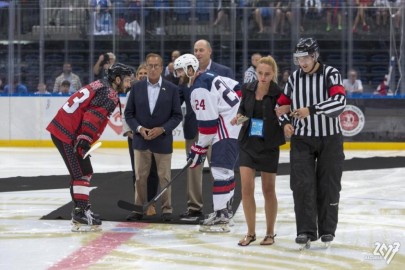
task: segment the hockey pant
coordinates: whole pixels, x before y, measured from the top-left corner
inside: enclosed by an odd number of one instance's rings
[[[76,207],[81,207],[79,208],[85,209],[89,202],[90,182],[93,172],[91,163],[90,158],[83,159],[79,154],[73,152],[74,145],[68,144],[61,141],[57,138],[55,136],[51,135],[52,140],[60,153],[68,169],[69,173],[71,177],[70,187],[70,191],[72,199]]]
[[[338,211],[340,195],[344,156],[343,149],[343,137],[339,134],[331,136],[318,138],[312,137],[293,136],[291,140],[291,149],[290,156],[291,170],[290,187],[293,192],[295,216],[296,216],[297,235],[305,233],[314,241],[320,236],[327,234],[335,235],[338,221]]]
[[[235,178],[234,169],[237,162],[238,156],[238,145],[236,139],[225,139],[219,141],[212,145],[212,151],[210,165],[212,175],[214,179],[213,188],[213,197],[214,211],[223,210],[221,209],[227,208],[227,202],[232,198],[234,194],[235,184]]]

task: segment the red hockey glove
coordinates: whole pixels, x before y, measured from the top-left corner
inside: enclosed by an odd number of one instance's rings
[[[79,155],[83,157],[89,150],[91,148],[91,144],[93,141],[91,137],[87,135],[82,134],[77,137],[76,142],[74,148],[74,153],[78,153]]]
[[[188,156],[188,159],[191,159],[192,161],[190,168],[194,168],[201,164],[203,164],[206,158],[207,150],[208,152],[208,147],[203,147],[193,144],[191,148],[191,150]]]

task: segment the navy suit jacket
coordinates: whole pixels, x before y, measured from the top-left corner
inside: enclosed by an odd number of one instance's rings
[[[163,154],[169,154],[173,152],[173,137],[172,132],[182,120],[182,114],[180,104],[179,91],[177,86],[162,78],[162,83],[156,104],[152,115],[150,112],[147,88],[147,80],[140,81],[135,84],[129,95],[125,111],[125,119],[130,128],[134,131],[133,144],[133,148],[137,150],[145,150],[149,149],[151,152]],[[165,129],[165,133],[164,133],[153,140],[146,140],[136,131],[139,125],[147,128],[162,127]]]
[[[217,63],[213,61],[212,60],[211,65],[209,71],[210,71],[216,74],[217,75],[230,78],[235,79],[233,71],[228,67]]]

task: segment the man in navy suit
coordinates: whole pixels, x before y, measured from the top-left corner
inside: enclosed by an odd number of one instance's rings
[[[172,132],[182,120],[182,114],[180,104],[179,91],[177,86],[166,80],[161,77],[163,69],[163,61],[161,56],[157,54],[152,53],[147,55],[146,62],[148,73],[147,79],[137,82],[130,93],[125,111],[125,119],[130,128],[134,131],[133,140],[133,144],[135,159],[135,204],[142,205],[147,201],[147,180],[152,161],[152,155],[155,159],[159,178],[159,183],[161,188],[167,185],[171,178],[171,160],[173,149],[173,139]],[[170,221],[172,212],[171,199],[171,190],[170,186],[162,196],[161,217],[163,221]],[[132,212],[127,219],[132,220],[141,220],[143,216],[142,213]]]
[[[199,62],[199,70],[205,72],[209,70],[209,71],[214,73],[217,75],[230,78],[235,79],[234,74],[234,73],[230,68],[215,62],[211,60],[212,50],[210,43],[206,40],[203,39],[196,41],[194,45],[194,54],[198,60]]]
[[[203,164],[202,164],[193,169],[188,169],[187,174],[187,211],[180,215],[181,219],[185,220],[194,221],[202,217],[203,202],[202,193],[202,176]],[[203,72],[209,71],[217,75],[234,79],[234,73],[230,68],[215,62],[211,60],[212,50],[210,43],[206,40],[202,39],[195,42],[194,47],[194,55],[197,59],[199,63],[199,70]],[[183,124],[184,135],[186,142],[186,153],[189,153],[192,145],[198,140],[198,133],[197,122],[195,114],[191,108],[190,99],[190,88],[183,85],[180,92],[181,102],[185,101],[186,107],[186,113]],[[210,161],[210,150],[207,157]]]

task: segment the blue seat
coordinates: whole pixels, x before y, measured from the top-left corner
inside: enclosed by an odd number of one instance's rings
[[[387,75],[388,71],[388,67],[382,66],[372,66],[370,70],[370,72],[373,76],[377,75],[381,75],[381,78],[383,78],[386,73]]]
[[[197,17],[199,21],[209,21],[210,19],[210,15],[212,9],[212,11],[213,15],[214,13],[213,7],[214,9],[213,1],[211,0],[206,0],[204,1],[196,1],[196,10],[195,12]]]
[[[387,63],[388,65],[389,58],[388,54],[375,54],[370,57],[370,60],[373,62]]]
[[[180,21],[183,20],[188,20],[191,14],[191,1],[189,0],[176,0],[178,1],[174,1],[173,10],[176,20]],[[199,2],[201,1],[196,1]]]
[[[26,54],[24,58],[26,62],[38,62],[39,60],[39,55],[37,54]]]
[[[357,64],[361,64],[367,61],[367,57],[364,54],[354,53],[352,57],[353,62]]]
[[[58,62],[62,62],[64,61],[64,57],[63,54],[52,53],[50,54],[46,54],[45,57],[45,61],[48,62],[53,63]]]
[[[367,67],[363,66],[355,66],[352,68],[358,72],[358,76],[361,77],[362,75],[364,76],[367,72]]]
[[[341,56],[340,54],[330,53],[332,54],[328,54],[326,58],[326,61],[329,62],[337,63],[337,62],[341,61]]]
[[[69,62],[75,63],[80,62],[84,62],[84,55],[80,54],[72,54],[68,56]]]

